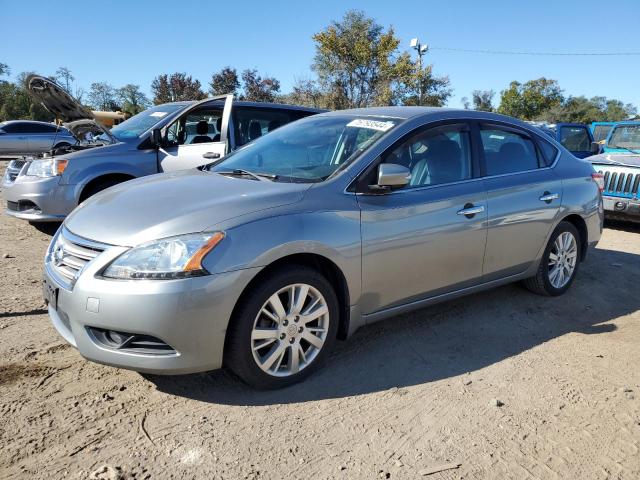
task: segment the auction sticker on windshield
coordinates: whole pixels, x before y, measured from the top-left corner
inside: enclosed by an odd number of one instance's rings
[[[155,117],[164,117],[169,112],[158,111],[150,114],[150,116]]]
[[[379,131],[386,132],[394,126],[394,123],[390,121],[381,121],[365,119],[355,119],[347,124],[346,127],[351,127],[371,129]]]

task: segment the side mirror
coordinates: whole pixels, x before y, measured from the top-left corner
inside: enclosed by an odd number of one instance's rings
[[[591,146],[590,151],[592,154],[598,154],[601,152],[602,146],[599,142],[591,142]]]
[[[162,135],[161,130],[162,129],[156,128],[152,130],[150,139],[151,143],[154,148],[159,148],[162,144]]]
[[[377,184],[373,188],[383,189],[385,190],[399,188],[403,187],[409,184],[411,177],[411,173],[409,169],[401,165],[383,163],[378,166],[378,175]]]

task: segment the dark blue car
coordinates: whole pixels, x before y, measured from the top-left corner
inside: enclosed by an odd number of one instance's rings
[[[538,125],[541,130],[561,144],[575,156],[579,158],[585,158],[598,152],[594,152],[591,145],[594,140],[593,136],[588,125],[577,123],[558,123],[556,124],[544,124]]]

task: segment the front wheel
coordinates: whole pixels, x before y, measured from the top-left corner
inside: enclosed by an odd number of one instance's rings
[[[263,278],[261,282],[243,296],[230,323],[225,351],[225,365],[247,383],[257,388],[264,389],[280,388],[298,382],[313,372],[324,360],[334,343],[338,326],[339,309],[336,295],[328,280],[318,272],[305,266],[291,266],[276,271],[272,274]]]
[[[575,278],[579,266],[581,249],[580,236],[575,226],[563,220],[554,231],[544,252],[536,275],[524,281],[525,287],[535,293],[548,296],[559,296],[568,290]]]

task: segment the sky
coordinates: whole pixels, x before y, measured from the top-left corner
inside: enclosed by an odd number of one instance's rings
[[[640,106],[640,56],[560,56],[496,55],[443,50],[439,48],[540,52],[640,52],[640,0],[617,0],[613,3],[591,0],[539,0],[371,1],[324,0],[320,1],[257,1],[229,2],[209,1],[113,0],[101,2],[0,0],[0,62],[8,64],[13,76],[23,71],[34,71],[44,75],[52,74],[60,66],[67,66],[76,78],[76,83],[87,90],[92,82],[105,81],[117,87],[130,83],[138,84],[148,94],[153,77],[161,73],[185,72],[200,80],[206,89],[212,73],[226,66],[238,69],[256,68],[260,74],[274,76],[280,80],[283,94],[288,92],[296,79],[314,78],[310,67],[316,49],[311,36],[341,17],[349,9],[361,9],[385,27],[393,26],[402,48],[408,50],[410,39],[416,37],[431,47],[424,61],[433,64],[435,75],[449,75],[453,93],[447,105],[459,108],[462,97],[470,97],[473,90],[494,90],[498,95],[513,79],[522,82],[542,76],[558,80],[566,95],[604,96]]]

